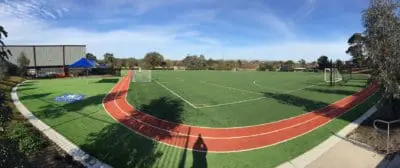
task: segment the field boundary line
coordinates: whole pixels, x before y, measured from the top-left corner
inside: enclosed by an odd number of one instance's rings
[[[252,83],[256,86],[262,88],[264,88],[274,90],[280,92],[284,90],[282,89],[280,89],[272,87],[266,86],[262,86],[256,83],[256,81],[255,79]]]
[[[322,82],[315,84],[306,86],[306,87],[301,88],[297,89],[295,89],[284,92],[282,93],[285,94],[290,93],[302,90],[316,86],[320,84],[324,83],[326,82]]]
[[[184,98],[175,92],[164,85],[157,81],[154,81],[159,85],[173,94],[188,104],[192,107],[196,109],[198,109],[198,107],[193,104],[189,101]]]
[[[267,97],[258,97],[258,98],[243,100],[237,101],[226,103],[219,104],[213,105],[204,106],[198,107],[198,109],[207,108],[209,108],[223,106],[237,104],[248,102],[254,101],[262,99],[264,99]]]
[[[264,94],[257,92],[247,90],[241,89],[236,88],[228,86],[217,84],[204,81],[201,81],[201,83],[203,83],[216,86],[219,87],[220,87],[232,90],[240,91],[242,92],[255,94],[260,95],[264,95]]]
[[[236,104],[239,104],[249,102],[255,101],[267,98],[269,97],[259,97],[257,98],[250,99],[237,101],[232,102],[219,104],[206,106],[196,107],[199,109],[206,108],[210,108],[224,106]],[[304,89],[309,88],[316,86],[321,83],[318,83],[316,84],[307,86],[302,88],[291,90],[285,92],[277,93],[280,94],[285,94],[297,91],[304,90]],[[265,102],[270,102],[271,100],[267,101]],[[320,82],[322,83],[324,82]]]

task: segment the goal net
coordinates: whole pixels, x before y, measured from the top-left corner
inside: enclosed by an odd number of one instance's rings
[[[325,68],[324,73],[324,78],[325,82],[335,82],[333,83],[339,82],[343,80],[342,76],[337,68],[332,68],[334,69],[329,68]]]
[[[144,70],[138,69],[140,70],[134,70],[132,74],[132,82],[151,82],[152,80],[152,75],[150,74],[152,74],[151,70]]]

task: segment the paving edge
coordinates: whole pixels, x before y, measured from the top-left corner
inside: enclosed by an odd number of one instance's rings
[[[62,149],[67,153],[72,156],[74,160],[79,162],[86,167],[91,168],[112,168],[110,165],[106,164],[91,156],[82,150],[77,146],[46,124],[39,119],[24,106],[19,100],[17,92],[18,86],[20,86],[23,82],[13,87],[11,94],[12,99],[14,104],[22,115],[34,126]]]
[[[337,133],[336,134],[331,136],[326,140],[320,144],[311,149],[305,153],[297,157],[278,166],[276,167],[281,168],[296,168],[305,167],[316,160],[335,145],[338,143],[342,140],[340,137],[345,137],[354,130],[365,120],[377,111],[376,105],[374,105],[365,113],[357,119],[352,122],[342,129]]]

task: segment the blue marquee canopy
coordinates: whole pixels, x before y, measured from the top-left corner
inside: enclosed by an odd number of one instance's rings
[[[89,60],[85,58],[82,58],[72,64],[68,66],[70,67],[68,68],[91,68],[95,67],[96,64],[95,61]]]

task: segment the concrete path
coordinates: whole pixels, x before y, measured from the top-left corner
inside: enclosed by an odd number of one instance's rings
[[[344,168],[348,167],[355,168],[373,168],[378,166],[381,162],[384,159],[385,155],[378,154],[366,148],[357,145],[345,140],[341,140],[341,141],[318,158],[314,161],[306,166],[306,168]]]
[[[358,125],[378,110],[374,106],[359,118],[348,125],[337,133],[338,134],[333,135],[324,142],[303,154],[292,160],[284,163],[277,167],[282,168],[301,168],[305,167],[310,168],[348,168],[346,167],[369,168],[376,167],[384,162],[385,155],[378,154],[371,150],[365,145],[360,143],[354,142],[345,138],[348,134],[358,127]]]
[[[11,96],[14,104],[20,112],[29,122],[45,135],[62,149],[70,155],[77,161],[81,163],[85,166],[91,168],[110,168],[112,167],[87,154],[77,146],[53,129],[47,125],[31,113],[20,101],[17,94],[17,89],[20,84],[16,85],[12,90]]]

